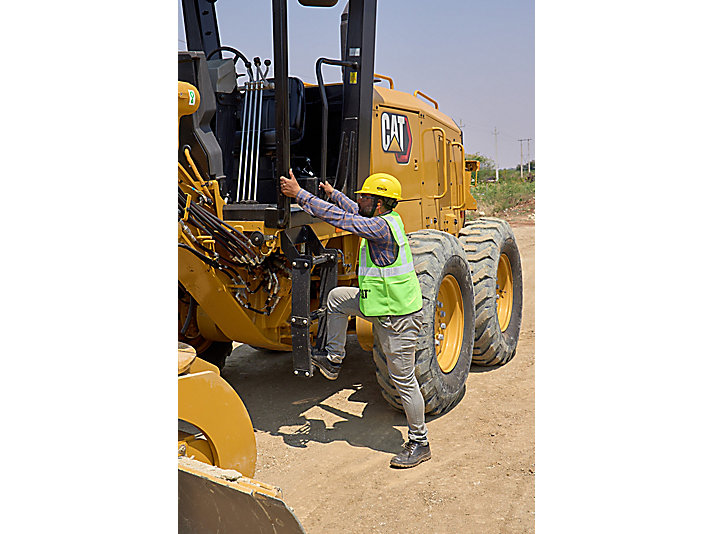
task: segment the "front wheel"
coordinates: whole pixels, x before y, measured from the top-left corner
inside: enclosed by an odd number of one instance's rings
[[[198,352],[198,356],[202,359],[217,366],[222,371],[225,365],[226,360],[233,350],[233,342],[224,342],[212,341],[209,345],[200,352]]]
[[[178,315],[178,341],[185,343],[193,347],[196,352],[198,357],[215,365],[222,370],[225,364],[227,358],[232,352],[232,342],[214,341],[204,338],[200,333],[196,317],[196,312],[197,304],[179,282]]]
[[[470,366],[473,345],[474,303],[473,286],[465,251],[457,238],[446,233],[434,230],[421,230],[408,235],[414,263],[423,296],[423,326],[416,343],[415,362],[415,372],[425,403],[425,414],[439,414],[448,411],[462,399]],[[386,355],[382,352],[379,341],[374,338],[373,356],[377,369],[377,379],[385,399],[394,407],[402,409],[401,399],[388,374]]]

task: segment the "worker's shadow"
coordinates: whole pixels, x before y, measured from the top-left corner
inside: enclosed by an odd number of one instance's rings
[[[400,452],[404,436],[396,426],[406,427],[405,415],[391,407],[382,396],[375,375],[375,365],[370,354],[360,348],[354,336],[349,336],[346,359],[338,379],[334,381],[327,380],[315,369],[318,375],[309,379],[294,376],[291,353],[272,353],[243,346],[236,348],[228,359],[222,375],[237,391],[249,412],[254,428],[281,437],[288,446],[305,447],[310,442],[328,443],[343,440],[351,445],[391,453]]]

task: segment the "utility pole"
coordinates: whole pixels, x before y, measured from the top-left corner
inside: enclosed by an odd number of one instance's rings
[[[525,139],[519,139],[520,145],[520,179],[523,179],[523,141],[525,141]]]
[[[528,171],[528,175],[532,174],[531,173],[531,164],[530,151],[530,147],[529,142],[533,140],[531,138],[527,138],[529,139],[526,139],[527,143],[527,151]]]
[[[496,125],[493,133],[495,137],[495,166],[496,180],[494,181],[498,182],[499,180],[499,175],[498,171],[499,169],[498,160],[497,141],[497,137],[498,133],[496,127]]]

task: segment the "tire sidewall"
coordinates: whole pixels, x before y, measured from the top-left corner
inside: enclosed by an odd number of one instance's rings
[[[448,373],[443,372],[438,362],[435,341],[435,325],[438,318],[436,314],[437,293],[444,278],[448,275],[452,275],[460,287],[463,300],[467,299],[474,300],[472,285],[467,262],[459,256],[452,256],[446,262],[437,280],[435,290],[423,295],[424,304],[423,309],[423,332],[421,336],[424,345],[423,350],[416,352],[416,374],[420,383],[424,368],[438,384],[438,388],[450,395],[456,395],[463,386],[470,368],[473,339],[472,335],[467,335],[469,325],[474,321],[471,306],[463,306],[464,312],[464,334],[456,366]]]
[[[422,326],[417,336],[415,350],[415,374],[425,405],[425,414],[436,415],[445,413],[457,405],[464,395],[467,376],[469,372],[474,340],[474,287],[464,247],[456,237],[441,231],[426,229],[407,234],[423,299]],[[437,298],[443,279],[452,274],[459,286],[463,301],[463,313],[462,344],[454,368],[448,373],[444,373],[438,363],[435,342],[435,328],[437,317]],[[376,376],[383,396],[392,407],[402,410],[402,402],[387,370],[387,358],[380,345],[378,337],[374,335],[373,357],[376,364]]]
[[[515,354],[521,327],[522,316],[523,290],[521,260],[512,227],[506,221],[494,218],[481,218],[466,225],[460,233],[458,238],[465,248],[474,285],[475,307],[474,343],[472,361],[474,365],[481,366],[502,365],[511,360]],[[512,281],[512,313],[506,329],[502,332],[497,312],[497,302],[498,266],[503,254],[508,258],[511,269]]]

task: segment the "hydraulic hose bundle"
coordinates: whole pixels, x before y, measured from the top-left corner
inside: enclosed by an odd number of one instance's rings
[[[277,272],[286,268],[275,258],[258,254],[248,239],[240,232],[231,227],[204,205],[214,205],[209,188],[209,183],[202,182],[199,172],[186,147],[186,156],[196,176],[192,176],[179,164],[179,182],[192,191],[188,194],[178,187],[178,217],[181,230],[186,239],[191,244],[179,243],[179,247],[186,249],[207,264],[228,276],[233,283],[235,291],[235,297],[242,306],[256,313],[269,314],[279,300],[278,294],[280,287]],[[249,294],[254,294],[262,288],[268,295],[261,310],[256,308],[248,302]],[[197,236],[192,229],[197,231]]]

